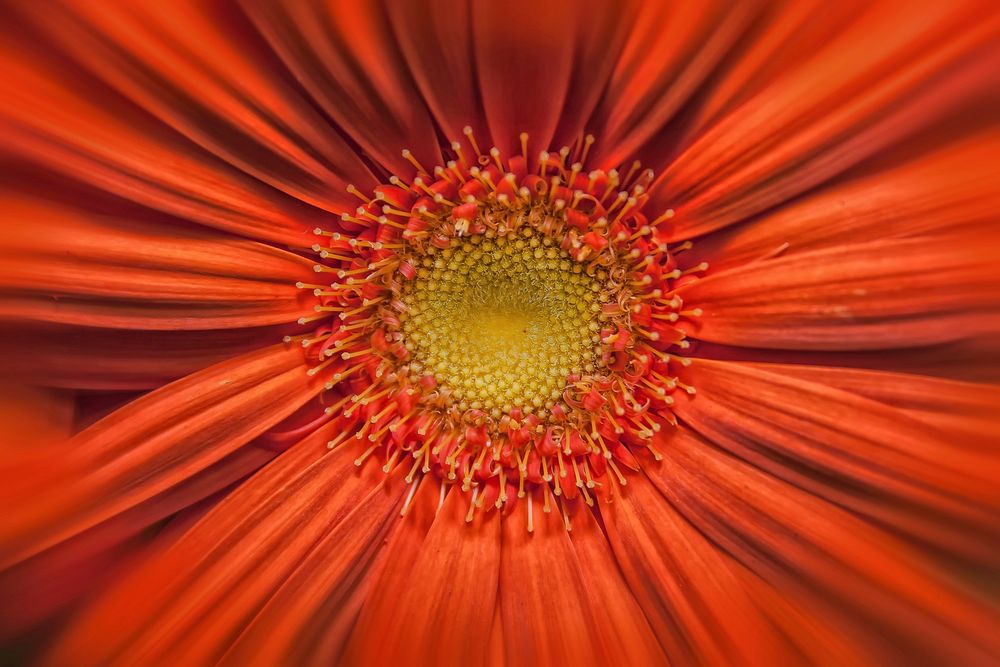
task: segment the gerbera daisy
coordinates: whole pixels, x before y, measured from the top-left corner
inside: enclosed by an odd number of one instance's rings
[[[0,232],[0,351],[4,365],[0,475],[0,632],[11,660],[53,665],[550,664],[984,664],[996,660],[1000,505],[995,409],[998,402],[997,129],[1000,17],[989,2],[650,2],[112,2],[11,0],[2,9],[2,228]]]

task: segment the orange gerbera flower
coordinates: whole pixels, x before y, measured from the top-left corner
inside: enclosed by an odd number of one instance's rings
[[[106,2],[9,0],[2,10],[2,229],[0,233],[0,352],[5,368],[0,459],[0,633],[12,657],[48,665],[553,664],[984,664],[1000,656],[996,587],[1000,549],[996,404],[1000,321],[997,258],[999,16],[990,2],[673,2],[551,1]]]

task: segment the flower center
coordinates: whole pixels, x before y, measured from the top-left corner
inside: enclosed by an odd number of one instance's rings
[[[674,255],[690,245],[667,247],[659,226],[672,219],[670,209],[652,220],[642,213],[653,174],[635,163],[627,169],[583,171],[592,136],[554,153],[528,154],[528,135],[521,135],[521,154],[505,159],[495,147],[484,153],[466,127],[467,144],[452,142],[445,164],[428,171],[407,150],[402,153],[416,171],[408,180],[393,175],[370,196],[348,187],[363,203],[331,229],[318,229],[316,284],[297,284],[316,296],[315,316],[299,320],[316,327],[313,333],[285,339],[301,342],[313,364],[308,373],[325,375],[326,412],[339,426],[331,448],[359,442],[358,466],[381,449],[385,471],[409,458],[406,481],[414,486],[427,474],[470,493],[469,521],[476,508],[500,507],[527,496],[529,508],[533,494],[540,493],[547,511],[551,498],[593,504],[592,491],[606,484],[610,473],[624,485],[623,469],[638,469],[632,452],[645,447],[658,457],[653,435],[671,422],[675,391],[695,392],[684,380],[687,318],[699,316],[698,308],[687,310],[673,288],[707,267],[679,270]]]
[[[421,374],[430,373],[461,411],[484,410],[495,420],[517,408],[545,419],[562,395],[568,376],[594,372],[597,351],[602,274],[587,275],[583,266],[528,225],[517,232],[471,236],[439,251],[433,245],[420,260],[416,279],[404,284],[399,298],[404,307],[401,319],[405,345],[415,359],[410,365],[411,379],[417,383]]]

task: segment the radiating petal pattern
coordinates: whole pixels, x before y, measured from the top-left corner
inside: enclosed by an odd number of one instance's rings
[[[442,505],[422,542],[414,545],[416,551],[409,553],[396,551],[394,555],[406,560],[397,563],[392,555],[375,586],[383,589],[383,594],[372,597],[354,634],[354,643],[347,655],[347,661],[359,664],[404,664],[415,655],[435,664],[480,664],[484,661],[493,624],[493,612],[496,602],[500,564],[500,519],[496,512],[480,516],[467,526],[464,518],[468,509],[465,496],[452,490]],[[396,571],[404,562],[406,570]]]
[[[247,1],[244,6],[251,19],[317,104],[369,155],[390,172],[409,174],[413,169],[400,155],[401,148],[411,149],[419,160],[436,163],[438,155],[430,115],[422,105],[420,96],[393,39],[388,19],[373,0],[358,2],[298,2],[284,6]]]
[[[782,641],[750,597],[738,584],[734,564],[668,504],[659,499],[654,488],[637,478],[634,483],[619,489],[617,496],[605,504],[606,529],[619,566],[668,655],[687,664],[725,664],[729,663],[770,664],[781,654]]]
[[[279,340],[288,326],[194,331],[164,331],[82,328],[71,326],[13,326],[9,324],[0,328],[0,360],[6,372],[23,381],[49,387],[102,391],[149,390],[226,360],[257,350],[262,340]]]
[[[686,303],[697,304],[703,313],[692,326],[694,335],[702,340],[740,346],[785,349],[824,350],[879,350],[946,343],[1000,333],[1000,272],[994,259],[999,246],[988,236],[973,248],[968,240],[937,236],[924,236],[905,239],[891,239],[862,244],[847,244],[744,265],[717,273],[677,291]]]
[[[150,393],[95,424],[71,440],[59,459],[40,470],[14,465],[3,468],[3,500],[12,507],[0,525],[3,537],[2,563],[17,562],[150,499],[218,461],[287,417],[315,395],[318,388],[304,372],[301,351],[278,346],[231,359]]]
[[[532,515],[520,512],[511,514],[503,524],[499,601],[506,660],[508,664],[612,664],[619,658],[615,646],[605,643],[606,635],[600,625],[602,618],[587,587],[585,575],[558,510],[546,512],[542,502],[533,501]],[[531,533],[526,522],[529,515],[533,517]],[[561,632],[550,632],[550,626],[559,627]]]
[[[925,140],[947,133],[929,129],[949,116],[956,123],[975,123],[976,115],[964,120],[959,113],[970,108],[982,108],[992,96],[988,84],[1000,65],[997,52],[989,46],[1000,33],[1000,18],[991,12],[984,18],[975,3],[936,6],[932,11],[905,12],[903,4],[890,1],[860,6],[834,38],[810,42],[805,53],[781,69],[782,74],[694,139],[662,175],[663,198],[678,211],[678,221],[670,230],[671,239],[691,238],[737,222],[798,195],[887,148],[907,139]],[[884,30],[891,19],[893,30]]]
[[[993,481],[1000,470],[1000,460],[995,451],[984,451],[942,431],[929,431],[925,423],[882,402],[838,387],[836,381],[819,383],[769,365],[699,360],[693,366],[699,393],[698,400],[681,401],[676,412],[690,427],[722,448],[795,485],[912,536],[986,562],[996,557],[1000,535],[995,520],[1000,500]]]
[[[904,544],[836,506],[724,453],[683,427],[671,433],[663,463],[651,477],[662,494],[679,509],[683,516],[734,558],[782,591],[792,604],[806,604],[861,648],[872,663],[923,660],[980,663],[997,650],[992,611],[972,595],[955,589],[947,578]],[[803,627],[788,628],[793,633],[803,632]]]
[[[326,455],[325,441],[337,426],[335,422],[299,443],[226,498],[170,549],[147,561],[85,615],[50,658],[51,664],[65,664],[69,655],[76,664],[94,664],[179,661],[196,665],[222,657],[234,632],[238,634],[296,568],[296,564],[372,493],[379,493],[380,469],[370,465],[360,472],[347,448]],[[156,595],[150,595],[150,583],[155,582]]]
[[[168,3],[9,0],[0,9],[0,388],[0,662],[63,666],[200,665],[799,665],[992,664],[999,653],[1000,495],[1000,235],[996,234],[1000,16],[992,2],[571,0],[490,2],[474,0],[180,0]]]
[[[33,23],[71,50],[72,57],[121,94],[186,137],[237,168],[302,201],[327,210],[348,204],[344,183],[363,183],[372,177],[348,145],[261,53],[260,45],[240,12],[196,2],[174,3],[167,7],[120,2],[102,3],[70,2],[66,8],[21,5]],[[215,20],[236,24],[226,40],[214,29]]]
[[[900,166],[832,185],[767,215],[754,223],[731,228],[700,241],[682,258],[689,266],[708,260],[713,273],[767,258],[836,247],[847,241],[853,244],[896,238],[943,235],[989,234],[995,212],[1000,205],[1000,176],[980,169],[1000,148],[1000,134],[993,130],[972,134],[967,138],[920,156]]]
[[[155,497],[141,503],[0,573],[0,588],[6,592],[0,603],[0,639],[7,639],[27,631],[107,586],[142,558],[171,541],[163,537],[163,533],[177,532],[176,523],[183,523],[180,516],[172,520],[151,546],[146,544],[149,529],[168,518],[205,503],[262,466],[275,456],[275,451],[249,446],[239,450]]]
[[[705,82],[759,13],[758,2],[734,4],[722,2],[685,3],[653,2],[642,4],[608,84],[606,94],[594,116],[605,142],[596,148],[599,158],[610,165],[623,162],[672,124],[682,108]],[[653,167],[658,170],[667,165],[661,153]]]
[[[301,245],[310,226],[322,217],[319,212],[290,197],[276,198],[275,191],[253,178],[226,167],[219,160],[127,100],[119,98],[111,91],[95,96],[101,84],[88,79],[86,72],[75,71],[54,53],[40,52],[26,30],[8,36],[0,53],[0,67],[10,87],[11,97],[0,112],[0,127],[4,128],[1,145],[6,153],[31,160],[58,174],[63,174],[110,193],[201,224],[273,242]],[[17,26],[16,22],[7,25],[9,34]]]
[[[6,295],[0,299],[0,315],[57,323],[125,329],[198,330],[262,326],[287,323],[312,313],[311,305],[304,304],[294,282],[314,279],[310,263],[302,257],[264,244],[137,223],[133,221],[83,215],[42,201],[21,200],[8,196],[2,201],[10,226],[0,232],[0,284]],[[46,235],[36,234],[37,225],[45,228]]]

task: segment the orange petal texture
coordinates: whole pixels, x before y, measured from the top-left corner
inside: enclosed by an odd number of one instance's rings
[[[301,352],[280,345],[229,360],[153,391],[92,425],[67,442],[57,458],[48,452],[48,465],[42,465],[33,456],[26,461],[14,460],[4,467],[3,501],[12,503],[2,525],[2,563],[17,562],[156,496],[211,466],[288,416],[313,396],[318,390],[305,374]],[[38,487],[36,479],[47,483]]]
[[[303,257],[263,244],[220,236],[146,225],[134,221],[82,215],[44,203],[7,198],[3,204],[10,226],[3,231],[0,284],[8,295],[0,306],[0,314],[48,322],[107,328],[157,330],[209,330],[283,324],[312,313],[311,307],[301,303],[295,282],[313,279],[311,264]],[[45,226],[46,236],[37,235],[37,225]]]
[[[992,1],[568,0],[545,1],[189,0],[165,3],[8,0],[0,13],[0,376],[0,662],[54,667],[368,665],[991,665],[1000,653],[1000,419],[1000,173],[994,166],[1000,145],[1000,12]],[[348,229],[352,215],[379,222],[371,188],[446,166],[455,140],[477,142],[485,174],[492,147],[537,169],[541,152],[585,146],[579,169],[654,170],[637,195],[658,220],[638,235],[671,250],[678,272],[660,296],[674,300],[683,346],[653,350],[679,369],[667,403],[642,407],[648,441],[620,445],[606,475],[572,484],[572,468],[525,489],[500,474],[474,482],[472,493],[384,447],[396,434],[371,417],[371,438],[359,436],[343,412],[368,407],[356,376],[340,386],[315,370],[308,337],[318,324],[341,326],[315,299],[332,279],[317,262],[317,233]]]

